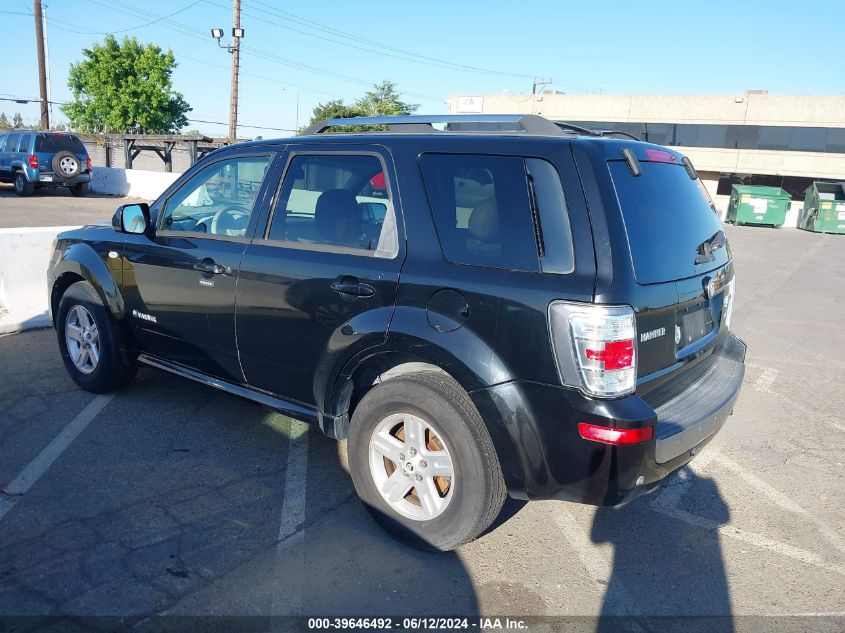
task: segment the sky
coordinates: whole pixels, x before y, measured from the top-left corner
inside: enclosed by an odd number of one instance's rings
[[[300,0],[242,0],[242,28],[239,137],[281,136],[307,121],[315,105],[337,98],[353,101],[375,83],[388,79],[397,83],[405,101],[420,104],[419,113],[444,113],[449,94],[530,93],[533,79],[552,79],[546,88],[571,93],[640,94],[738,94],[747,89],[765,89],[774,94],[845,94],[845,55],[842,51],[845,20],[845,2],[809,0],[799,2],[618,0],[506,2],[460,0],[319,2]],[[221,27],[229,37],[232,23],[232,0],[46,0],[52,101],[68,101],[67,74],[70,64],[82,59],[82,50],[113,32],[118,39],[128,35],[173,51],[179,65],[173,75],[174,86],[193,107],[188,128],[223,137],[227,130],[231,57],[211,37],[210,28]],[[0,66],[0,98],[38,98],[38,76],[32,0],[0,0],[0,20],[7,63]],[[0,101],[0,112],[20,112],[26,123],[38,122],[38,105]],[[66,119],[55,104],[53,120]]]

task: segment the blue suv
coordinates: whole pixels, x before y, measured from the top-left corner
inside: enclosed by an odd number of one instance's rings
[[[68,187],[73,196],[84,196],[88,193],[91,176],[91,161],[83,143],[78,137],[72,134],[57,132],[41,132],[22,130],[0,134],[0,182],[13,182],[16,194],[23,196],[31,195],[36,188],[49,187]]]

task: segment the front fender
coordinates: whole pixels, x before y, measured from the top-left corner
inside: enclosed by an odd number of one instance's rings
[[[104,245],[105,258],[88,244],[80,242],[70,243],[62,252],[58,260],[51,268],[51,308],[54,313],[61,295],[69,284],[63,284],[62,280],[65,275],[82,278],[92,285],[115,318],[120,321],[125,315],[124,302],[117,283],[123,273],[119,258],[111,259],[107,255],[109,246],[120,247],[116,245]]]

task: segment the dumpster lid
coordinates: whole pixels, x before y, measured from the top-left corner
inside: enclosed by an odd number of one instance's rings
[[[769,186],[745,185],[733,185],[731,189],[740,194],[750,195],[756,197],[766,197],[791,198],[790,194],[782,188]]]

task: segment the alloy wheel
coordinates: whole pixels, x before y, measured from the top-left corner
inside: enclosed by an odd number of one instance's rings
[[[369,467],[376,487],[383,498],[396,512],[410,519],[421,521],[431,520],[442,514],[452,499],[455,482],[454,464],[445,442],[431,424],[412,414],[398,413],[387,417],[377,425],[369,441]]]
[[[84,307],[80,305],[75,305],[68,311],[65,323],[65,338],[68,354],[76,369],[85,374],[91,374],[96,368],[99,363],[101,348],[99,330],[90,312]]]

